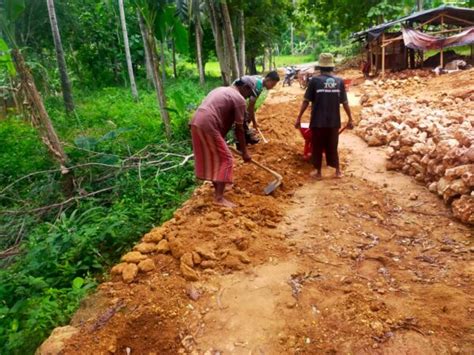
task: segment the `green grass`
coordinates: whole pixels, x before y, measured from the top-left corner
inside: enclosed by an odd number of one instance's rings
[[[284,56],[279,56],[275,57],[275,63],[278,68],[282,67],[286,65],[295,65],[307,63],[316,61],[314,55],[296,55],[294,56],[288,55]],[[205,69],[206,75],[213,77],[220,77],[220,67],[219,62],[215,61],[210,62],[206,63]],[[194,65],[190,64],[186,67],[194,70]],[[262,69],[261,65],[257,65],[257,70],[261,71]]]
[[[313,55],[303,55],[295,56],[288,55],[284,56],[277,56],[275,59],[275,63],[277,67],[281,67],[285,65],[295,65],[313,62],[317,60],[316,59]]]

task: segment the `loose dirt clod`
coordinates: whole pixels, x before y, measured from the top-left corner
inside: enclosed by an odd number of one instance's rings
[[[170,251],[170,249],[169,244],[167,240],[161,240],[158,244],[156,250],[158,253],[162,253],[165,254]]]
[[[155,264],[153,260],[151,259],[145,259],[138,264],[138,269],[143,272],[149,272],[155,270]]]
[[[121,260],[124,262],[129,263],[133,263],[137,264],[141,261],[146,259],[147,257],[139,252],[137,251],[132,251],[122,256]]]
[[[181,261],[180,268],[184,278],[189,281],[197,281],[199,280],[199,276],[198,272],[191,267],[186,264],[182,262]]]
[[[126,283],[130,283],[134,280],[138,273],[138,267],[136,264],[132,263],[129,263],[123,268],[122,273],[122,277],[124,282]]]

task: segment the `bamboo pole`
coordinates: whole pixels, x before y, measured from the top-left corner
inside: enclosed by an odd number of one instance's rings
[[[463,22],[470,26],[474,25],[474,22],[459,18],[451,15],[443,14],[442,17],[442,23],[445,17],[452,19],[456,21]]]
[[[427,34],[431,35],[442,34],[447,33],[460,31],[461,32],[468,28],[460,27],[462,28],[450,29],[441,31],[431,32],[424,32]]]
[[[370,43],[369,48],[369,53],[370,59],[369,57],[370,63],[370,70],[369,74],[372,74],[372,72],[374,69],[373,52],[373,45],[374,44]]]
[[[385,48],[383,45],[382,50],[382,77],[384,77],[385,73]],[[385,33],[383,33],[382,38],[382,44],[385,40]]]
[[[429,24],[434,21],[438,19],[442,15],[438,15],[433,18],[421,24],[416,27],[415,28],[415,29],[419,29],[428,24]]]
[[[441,68],[444,68],[444,50],[445,49],[441,48],[440,53],[440,64]],[[444,15],[441,15],[441,30],[443,30],[444,26]]]

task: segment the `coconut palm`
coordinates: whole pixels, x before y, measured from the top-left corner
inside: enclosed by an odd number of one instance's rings
[[[47,0],[47,5],[49,17],[53,38],[60,77],[61,84],[63,96],[65,107],[67,112],[70,113],[74,110],[74,105],[71,86],[69,78],[67,71],[67,67],[64,54],[61,37],[59,30],[55,9],[54,0]]]
[[[118,0],[119,10],[120,14],[120,18],[123,36],[126,60],[128,71],[130,82],[132,94],[135,100],[138,100],[138,93],[134,75],[133,68],[130,51],[126,21],[124,8],[124,4],[123,0]]]

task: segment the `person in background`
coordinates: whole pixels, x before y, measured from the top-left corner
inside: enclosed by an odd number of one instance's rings
[[[296,74],[296,67],[294,66],[287,66],[289,67],[285,67],[285,76],[282,87],[283,86],[285,86],[285,84],[289,84],[287,85],[290,86],[292,85],[292,81]]]
[[[312,133],[312,156],[315,169],[311,174],[312,177],[319,179],[322,177],[321,171],[322,167],[322,155],[325,151],[327,165],[336,169],[336,177],[343,177],[340,167],[338,152],[338,144],[339,130],[341,126],[340,109],[340,104],[342,104],[349,119],[347,126],[349,129],[353,129],[353,124],[352,117],[343,80],[333,74],[335,64],[333,55],[325,52],[320,55],[318,66],[320,69],[320,75],[312,78],[305,93],[303,102],[298,116],[295,123],[296,128],[301,128],[301,119],[311,101],[312,107],[310,125]]]
[[[255,94],[255,88],[251,82],[245,82],[237,80],[233,86],[216,88],[209,93],[196,111],[190,123],[192,141],[195,163],[195,174],[198,179],[212,181],[215,190],[214,195],[214,203],[226,207],[235,207],[235,204],[224,198],[226,184],[233,184],[233,158],[225,139],[229,130],[235,125],[236,136],[241,148],[242,156],[245,162],[249,162],[251,158],[247,151],[243,127],[246,104],[245,99]]]
[[[255,95],[250,96],[248,102],[244,124],[245,136],[247,144],[255,144],[259,142],[259,140],[253,133],[249,126],[249,123],[252,122],[254,130],[258,130],[258,124],[255,115],[255,106],[258,99],[263,90],[263,89],[270,90],[274,88],[280,80],[280,78],[277,71],[271,71],[263,78],[260,76],[244,76],[238,79],[246,83],[249,83],[255,87]]]

